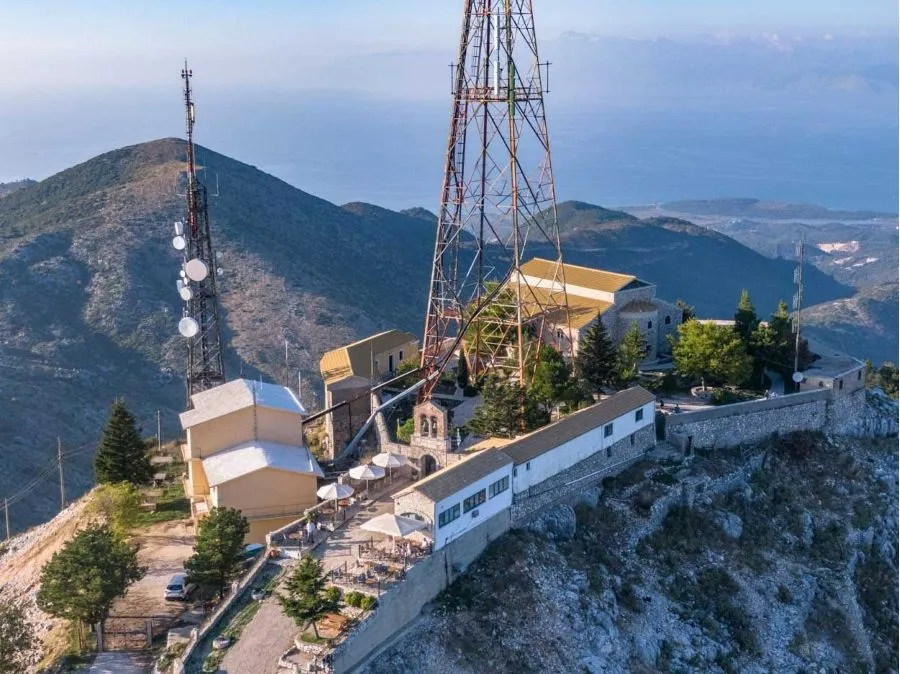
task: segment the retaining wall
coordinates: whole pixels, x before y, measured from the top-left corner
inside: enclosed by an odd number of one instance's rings
[[[772,435],[794,431],[828,430],[831,426],[830,421],[835,404],[829,391],[817,390],[781,396],[776,398],[739,403],[693,412],[667,415],[665,422],[666,440],[678,447],[685,448],[690,437],[691,447],[716,448],[725,448],[758,442]],[[837,404],[841,410],[853,408],[853,401],[841,401]]]
[[[603,478],[622,471],[656,445],[656,433],[654,424],[650,424],[633,433],[634,445],[631,441],[631,436],[626,437],[610,446],[610,455],[604,450],[600,450],[586,459],[514,496],[511,512],[512,527],[521,527],[550,506],[564,501],[571,496],[579,494],[601,482]]]
[[[472,562],[476,560],[488,545],[508,531],[511,525],[508,508],[482,523],[415,564],[407,573],[405,580],[381,595],[376,610],[349,635],[333,652],[333,666],[335,674],[347,674],[381,650],[390,645],[396,635],[417,617],[422,607],[452,583]]]

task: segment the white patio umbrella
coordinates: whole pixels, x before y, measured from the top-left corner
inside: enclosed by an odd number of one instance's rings
[[[379,533],[395,537],[403,538],[414,532],[427,528],[427,523],[412,518],[400,516],[390,513],[385,513],[369,520],[361,525],[362,530]]]
[[[350,469],[348,472],[351,478],[366,481],[366,490],[368,493],[368,486],[369,480],[379,479],[385,477],[385,471],[382,467],[366,464],[364,464]]]
[[[409,462],[406,456],[389,452],[383,452],[373,456],[372,463],[379,467],[388,469],[389,475],[392,479],[392,468],[399,468],[408,464]]]
[[[341,499],[347,498],[353,494],[355,490],[352,486],[340,483],[333,483],[318,489],[316,493],[318,497],[324,500],[331,500],[335,501],[335,512],[337,512],[338,506],[337,501]]]

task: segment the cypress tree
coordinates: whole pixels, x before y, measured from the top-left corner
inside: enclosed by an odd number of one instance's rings
[[[575,359],[575,368],[579,380],[587,391],[591,393],[598,392],[602,386],[612,385],[616,378],[616,366],[617,354],[616,349],[598,313],[597,321],[588,328],[579,344],[578,352]]]
[[[734,328],[744,345],[747,352],[750,353],[751,349],[751,338],[760,321],[759,321],[748,290],[744,289],[741,294],[737,308],[737,311],[734,316],[735,321]]]
[[[461,350],[457,367],[456,378],[458,387],[464,392],[469,386],[469,372],[466,354]]]
[[[151,480],[152,470],[144,442],[136,425],[135,419],[122,401],[113,404],[99,445],[94,464],[97,481],[101,483],[110,483],[129,482],[136,485],[146,484]]]

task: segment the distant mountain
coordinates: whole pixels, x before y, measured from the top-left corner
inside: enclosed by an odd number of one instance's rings
[[[407,216],[422,219],[428,221],[433,224],[436,224],[437,219],[437,215],[426,209],[421,207],[415,207],[407,209],[401,210],[400,213]]]
[[[0,497],[37,476],[55,455],[57,434],[66,448],[97,440],[113,397],[124,396],[149,435],[155,431],[155,410],[162,410],[164,437],[172,438],[178,430],[176,413],[183,409],[184,342],[175,329],[182,307],[175,288],[180,259],[171,246],[172,222],[184,217],[184,202],[174,188],[184,167],[185,144],[179,140],[165,139],[108,152],[0,199],[0,395],[4,403],[0,426]],[[317,360],[325,350],[389,326],[420,333],[433,252],[436,215],[419,208],[400,213],[358,201],[338,207],[238,161],[201,147],[198,152],[205,177],[219,176],[219,195],[211,200],[212,235],[223,272],[220,280],[228,375],[265,376],[271,380],[295,382],[297,368],[303,373],[305,403],[312,405],[320,387]],[[750,288],[761,313],[791,294],[792,263],[766,258],[727,237],[676,217],[642,219],[579,202],[562,202],[558,209],[566,260],[634,274],[658,284],[662,298],[684,297],[706,316],[731,316],[741,288]],[[46,517],[56,509],[56,484],[48,484],[11,510],[11,522],[16,531]],[[820,303],[848,296],[850,290],[818,271],[809,271],[808,301]],[[83,453],[66,464],[67,494],[76,495],[91,482],[90,453]],[[284,338],[289,340],[289,365],[284,364]],[[489,246],[486,254],[497,263],[497,250]],[[531,247],[533,256],[551,252]]]
[[[36,184],[36,181],[29,179],[25,179],[6,183],[0,183],[0,198],[4,197],[20,189]]]
[[[765,201],[752,198],[732,198],[728,199],[698,200],[687,200],[663,203],[658,206],[664,210],[694,215],[712,215],[742,218],[776,220],[790,220],[865,221],[880,219],[897,219],[897,214],[883,213],[871,211],[846,211],[829,209],[821,206],[805,204],[793,204]]]

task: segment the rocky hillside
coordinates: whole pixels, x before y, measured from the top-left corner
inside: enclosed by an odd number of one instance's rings
[[[897,439],[875,441],[797,434],[756,449],[748,455],[718,453],[641,462],[585,496],[575,508],[560,506],[527,531],[504,536],[429,608],[409,632],[369,667],[369,674],[456,673],[623,673],[679,672],[702,673],[896,672],[897,637]],[[683,486],[694,484],[692,504],[685,506],[680,493]]]
[[[36,181],[29,179],[20,180],[6,183],[0,183],[0,198],[4,197],[20,189],[36,184]]]

